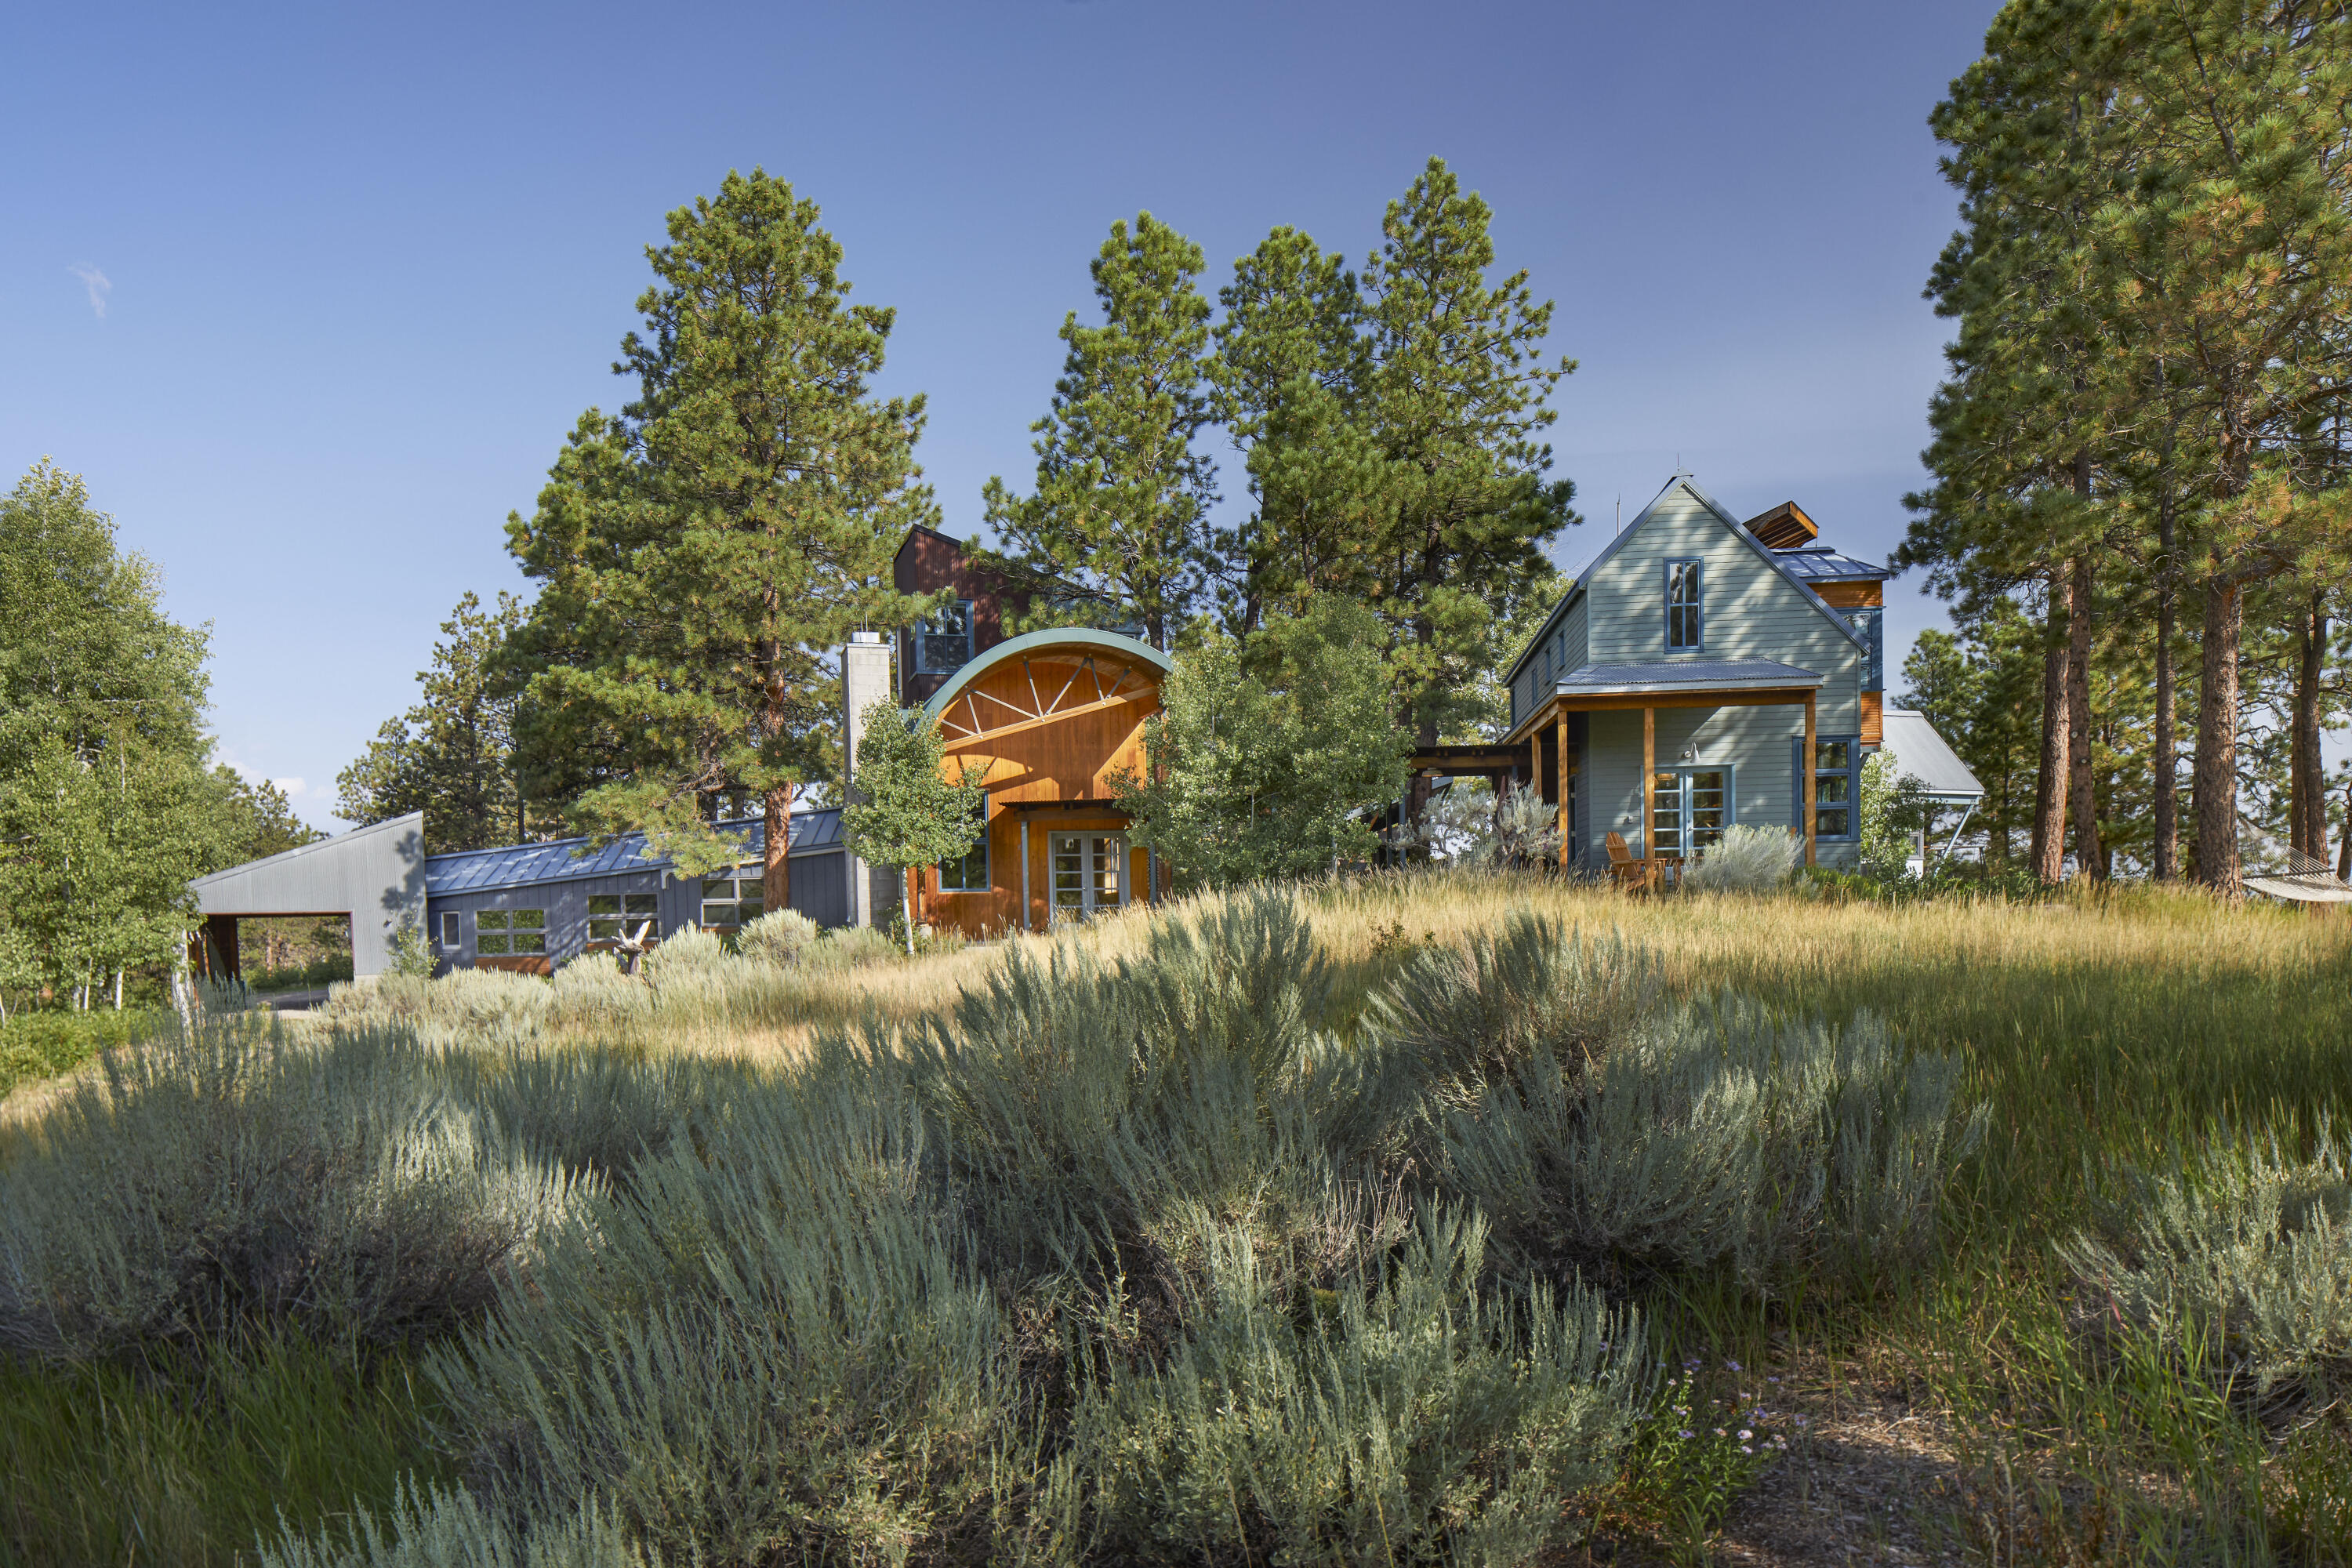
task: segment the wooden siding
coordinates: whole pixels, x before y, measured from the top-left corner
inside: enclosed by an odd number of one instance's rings
[[[1142,770],[1144,724],[1159,707],[1160,672],[1140,661],[1124,661],[1094,648],[1048,648],[988,670],[962,690],[941,714],[950,767],[979,766],[988,795],[987,838],[992,885],[986,892],[943,892],[935,866],[919,871],[919,916],[973,936],[994,934],[1017,925],[1043,927],[1047,908],[1046,834],[1055,831],[1124,832],[1128,820],[1111,803],[1114,781],[1123,773]],[[1029,908],[1022,910],[1021,820],[1030,820]],[[1053,706],[1057,694],[1077,708],[1038,722],[1024,717]],[[1130,850],[1129,886],[1142,891],[1144,852]],[[1139,701],[1108,701],[1097,697],[1097,682],[1102,694],[1141,692]],[[977,738],[959,739],[977,728]]]
[[[1655,710],[1656,757],[1660,771],[1701,767],[1731,768],[1735,822],[1786,829],[1797,819],[1796,792],[1801,787],[1793,763],[1803,731],[1803,710],[1795,706]],[[1592,714],[1579,780],[1579,845],[1585,866],[1597,868],[1607,863],[1602,837],[1619,831],[1638,855],[1643,850],[1642,712],[1632,710]],[[1843,866],[1854,859],[1855,847],[1848,842],[1819,840],[1817,859],[1823,866]],[[1822,735],[1853,732],[1821,726]]]
[[[1840,608],[1882,606],[1884,602],[1884,584],[1878,580],[1822,582],[1813,584],[1817,594],[1831,606]]]
[[[1882,745],[1884,735],[1884,691],[1864,691],[1859,694],[1859,733],[1863,745],[1871,746]]]

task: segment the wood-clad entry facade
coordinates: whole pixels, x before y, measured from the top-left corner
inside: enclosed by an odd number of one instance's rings
[[[1128,839],[1129,817],[1113,804],[1114,781],[1144,769],[1144,724],[1158,710],[1170,661],[1146,643],[1118,634],[1085,628],[1054,628],[1000,642],[954,673],[924,704],[941,731],[949,770],[980,767],[986,794],[985,864],[924,868],[917,877],[917,918],[977,937],[1049,925],[1152,897],[1155,880],[1150,857]]]

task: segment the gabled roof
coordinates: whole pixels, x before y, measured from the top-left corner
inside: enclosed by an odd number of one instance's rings
[[[644,834],[619,836],[599,848],[580,852],[592,841],[583,837],[427,856],[425,877],[429,896],[439,897],[458,893],[668,869],[669,858],[647,854]],[[838,808],[796,813],[790,818],[790,854],[795,857],[836,848],[842,840]],[[764,854],[764,821],[757,817],[728,820],[715,825],[720,834],[736,841],[745,860]]]
[[[1931,798],[1950,802],[1980,800],[1987,791],[1922,713],[1890,707],[1884,711],[1882,749],[1895,756],[1899,773],[1917,781]]]
[[[1761,561],[1796,589],[1823,619],[1855,646],[1867,651],[1864,637],[1788,566],[1782,554],[1766,548],[1749,530],[1698,487],[1689,475],[1676,474],[1630,524],[1580,572],[1570,587],[1506,671],[1505,684],[1512,683],[1576,602],[1587,593],[1591,577],[1630,542],[1677,489],[1688,494],[1698,505],[1717,518]]]

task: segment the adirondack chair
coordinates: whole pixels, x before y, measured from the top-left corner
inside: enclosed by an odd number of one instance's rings
[[[1604,839],[1612,878],[1618,886],[1628,890],[1655,891],[1679,861],[1664,858],[1635,858],[1621,833],[1610,832]]]

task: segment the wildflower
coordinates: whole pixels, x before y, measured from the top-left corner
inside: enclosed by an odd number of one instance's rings
[[[1743,1444],[1740,1450],[1744,1454],[1752,1454],[1753,1450],[1748,1445]]]
[[[1738,1437],[1744,1442],[1750,1440],[1754,1435],[1751,1429],[1742,1428],[1738,1434]]]
[[[1768,1383],[1777,1384],[1782,1380],[1776,1375],[1768,1377]]]
[[[1725,1428],[1718,1427],[1714,1429],[1714,1435],[1719,1437],[1727,1435]]]
[[[1701,1363],[1696,1358],[1685,1360],[1683,1370],[1693,1371],[1699,1367]]]
[[[1690,1439],[1695,1436],[1694,1432],[1689,1429],[1681,1429],[1677,1435],[1680,1439]]]
[[[1792,1417],[1794,1425],[1801,1427],[1807,1424],[1807,1419],[1803,1415],[1799,1415]]]
[[[1727,1360],[1725,1364],[1727,1370],[1738,1373],[1743,1370],[1740,1364],[1737,1361]]]

